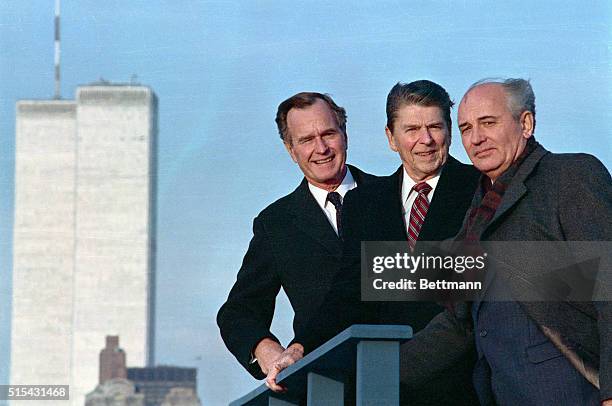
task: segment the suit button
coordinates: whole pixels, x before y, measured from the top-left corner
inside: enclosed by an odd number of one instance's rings
[[[482,338],[486,337],[488,333],[487,330],[483,329],[482,329],[479,334]]]

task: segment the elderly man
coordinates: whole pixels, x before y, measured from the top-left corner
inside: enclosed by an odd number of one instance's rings
[[[469,89],[459,105],[458,122],[463,144],[472,162],[482,173],[481,182],[457,239],[484,243],[490,241],[612,241],[612,183],[608,171],[595,157],[584,154],[552,154],[534,140],[535,116],[535,97],[529,81],[521,79],[506,80],[478,82]],[[511,268],[503,273],[493,273],[485,291],[474,303],[471,310],[478,356],[474,377],[474,383],[482,404],[517,405],[610,405],[612,396],[612,306],[610,302],[524,301],[520,299],[534,285],[525,285],[526,281],[541,271],[535,257],[519,259],[529,263],[528,269]],[[516,300],[495,300],[501,292],[510,294]],[[511,264],[518,260],[502,254],[502,263]]]
[[[354,167],[345,164],[347,147],[346,112],[326,94],[305,92],[294,95],[279,105],[276,120],[281,138],[290,156],[304,174],[304,179],[296,190],[267,207],[254,219],[253,230],[254,234],[233,287],[226,302],[219,311],[217,320],[224,342],[240,363],[255,377],[261,379],[268,373],[271,364],[285,349],[270,330],[277,295],[281,286],[285,290],[295,313],[293,329],[300,328],[317,308],[328,289],[340,257],[342,227],[339,220],[344,196],[348,191],[375,178]]]
[[[343,257],[341,267],[324,302],[305,329],[297,329],[294,342],[283,356],[274,363],[266,382],[273,390],[283,390],[275,381],[276,374],[308,352],[352,324],[363,323],[410,324],[416,331],[427,324],[442,309],[433,303],[411,302],[360,302],[360,241],[407,241],[412,248],[420,241],[438,241],[454,236],[459,229],[476,187],[479,174],[472,166],[461,163],[448,154],[451,138],[451,122],[450,111],[453,104],[448,94],[439,84],[426,80],[420,80],[407,84],[399,83],[392,88],[387,97],[387,124],[385,131],[390,148],[400,156],[401,165],[394,174],[376,180],[347,194],[343,213],[344,231]],[[452,359],[448,370],[420,386],[411,386],[402,392],[402,400],[412,405],[450,403],[457,405],[478,403],[470,389],[473,363],[469,354]],[[467,335],[448,345],[466,345],[472,338]],[[428,351],[444,352],[444,346],[424,350],[424,357]]]

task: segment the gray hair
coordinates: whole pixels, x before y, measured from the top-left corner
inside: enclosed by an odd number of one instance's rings
[[[535,130],[536,117],[535,96],[529,80],[518,78],[486,78],[476,82],[470,86],[466,94],[474,88],[480,85],[495,83],[501,85],[507,96],[507,105],[513,116],[517,120],[519,120],[521,115],[524,111],[532,112]]]

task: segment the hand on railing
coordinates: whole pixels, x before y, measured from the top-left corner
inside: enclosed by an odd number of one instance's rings
[[[399,405],[400,371],[400,345],[412,337],[412,328],[402,325],[353,325],[309,353],[304,357],[302,344],[293,343],[270,365],[265,384],[258,387],[249,393],[231,403],[232,406],[257,406],[283,403],[296,404],[306,396],[315,404],[329,404],[338,405],[355,403],[351,397],[345,398],[345,393],[351,393],[365,405]],[[279,373],[282,377],[282,384],[276,383]]]
[[[282,355],[285,350],[286,349],[276,341],[269,338],[265,338],[258,343],[253,352],[259,366],[263,373],[267,375],[273,363]]]
[[[273,362],[267,374],[266,381],[266,386],[272,390],[272,391],[281,393],[287,391],[286,387],[283,386],[276,383],[276,377],[281,371],[303,358],[304,347],[298,343],[294,343],[287,348],[280,356],[277,360]]]

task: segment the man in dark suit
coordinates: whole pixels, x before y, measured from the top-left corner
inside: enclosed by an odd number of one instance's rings
[[[285,349],[270,330],[277,295],[281,287],[285,290],[295,313],[293,324],[294,330],[300,328],[317,308],[328,289],[339,262],[341,225],[338,220],[344,195],[350,190],[375,178],[354,167],[345,164],[347,147],[346,112],[327,95],[318,93],[299,93],[279,104],[276,120],[281,138],[290,156],[299,166],[305,177],[296,190],[267,207],[254,219],[253,230],[254,234],[233,287],[226,302],[218,312],[217,321],[225,344],[243,366],[256,378],[263,378],[267,373],[270,365]]]
[[[609,172],[595,157],[584,154],[552,154],[536,142],[533,136],[535,125],[535,97],[529,81],[521,79],[478,82],[469,89],[459,106],[458,121],[463,144],[471,160],[483,175],[458,239],[477,242],[495,251],[496,266],[488,270],[486,288],[466,314],[472,318],[478,355],[474,382],[482,404],[518,405],[612,405],[612,305],[610,301],[610,268],[598,274],[599,300],[579,301],[543,299],[542,276],[547,274],[547,261],[555,262],[557,255],[551,256],[541,250],[535,255],[513,249],[496,250],[496,243],[487,242],[511,241],[522,247],[521,242],[550,241],[591,241],[606,242],[608,248],[601,251],[602,265],[610,267],[609,243],[612,239],[612,183]],[[498,300],[509,293],[512,300]]]
[[[431,81],[423,80],[406,84],[399,83],[392,88],[387,99],[387,125],[385,130],[390,148],[399,154],[402,164],[394,174],[376,180],[347,194],[343,210],[344,239],[342,265],[323,304],[305,328],[297,330],[295,340],[284,357],[278,360],[267,380],[269,386],[277,391],[281,388],[274,381],[276,370],[282,369],[301,357],[303,351],[308,352],[353,323],[409,324],[417,331],[428,323],[442,308],[433,303],[413,302],[360,302],[360,274],[361,241],[406,241],[413,247],[417,241],[438,241],[454,236],[459,229],[476,187],[479,174],[473,167],[461,163],[448,154],[451,138],[451,123],[450,112],[452,103],[445,89]],[[449,380],[444,383],[440,376],[419,387],[410,387],[408,393],[411,404],[437,404],[450,400],[455,404],[473,404],[477,402],[471,390],[471,368],[470,355],[457,357],[453,367],[444,372]]]
[[[474,383],[482,405],[612,405],[612,283],[610,279],[612,227],[612,180],[608,171],[595,157],[585,154],[556,154],[546,151],[533,137],[535,125],[535,96],[528,81],[521,79],[476,82],[468,91],[460,104],[458,120],[464,146],[474,165],[482,172],[481,180],[456,241],[479,243],[485,251],[493,250],[493,266],[488,266],[485,289],[473,303],[456,303],[453,309],[440,314],[402,348],[402,356],[413,362],[401,372],[411,380],[423,380],[442,371],[468,348],[461,345],[463,335],[474,332],[478,356],[474,374]],[[585,244],[600,264],[590,299],[570,300],[556,289],[551,290],[547,282],[563,281],[567,274],[556,266],[559,262],[556,256],[577,256],[578,250],[551,250],[556,246],[575,248]],[[419,356],[432,347],[441,348],[440,342],[454,343],[426,358]]]

